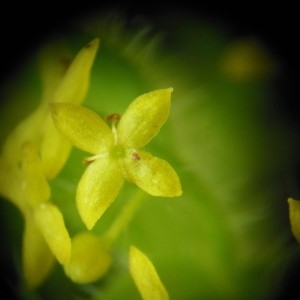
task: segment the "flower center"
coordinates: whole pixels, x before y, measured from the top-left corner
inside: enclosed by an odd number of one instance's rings
[[[122,158],[124,157],[126,152],[124,148],[122,146],[117,144],[118,145],[115,145],[111,148],[110,153],[111,156],[116,159]]]

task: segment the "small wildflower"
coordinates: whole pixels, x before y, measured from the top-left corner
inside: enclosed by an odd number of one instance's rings
[[[157,273],[155,268],[152,263],[146,255],[134,246],[130,246],[129,261],[129,270],[132,277],[141,295],[144,300],[168,300],[169,296],[167,291],[161,281]]]
[[[77,188],[76,200],[79,213],[87,228],[91,229],[117,196],[125,178],[153,196],[174,197],[182,194],[179,178],[173,168],[165,161],[139,149],[144,146],[155,136],[168,118],[170,107],[170,97],[172,88],[153,91],[142,95],[132,102],[121,118],[117,127],[118,117],[112,117],[112,129],[94,112],[84,107],[76,105],[63,103],[51,103],[52,116],[57,129],[75,146],[94,155],[84,160],[89,164],[80,181]]]

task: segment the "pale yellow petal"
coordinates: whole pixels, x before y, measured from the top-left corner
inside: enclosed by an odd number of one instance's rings
[[[116,198],[123,183],[123,175],[121,171],[117,160],[113,160],[108,157],[106,158],[100,158],[91,163],[87,168],[78,184],[76,198],[77,208],[82,219],[88,229],[92,229],[96,222]]]
[[[90,153],[96,154],[104,152],[108,152],[113,140],[112,131],[104,121],[95,113],[93,111],[79,105],[60,103],[51,104],[51,111],[55,126],[73,145],[81,149]]]
[[[78,234],[72,238],[72,250],[71,257],[68,263],[64,267],[65,272],[70,279],[73,281],[80,284],[85,284],[93,282],[103,277],[107,272],[111,266],[112,258],[105,245],[101,238],[96,235],[89,232],[85,232]]]
[[[61,82],[58,86],[53,95],[53,102],[64,102],[78,104],[82,103],[86,95],[89,85],[90,72],[99,46],[99,39],[95,39],[92,41],[79,52],[68,69]]]
[[[5,142],[2,149],[3,156],[10,162],[15,164],[19,164],[21,159],[21,150],[22,144],[26,141],[31,141],[35,144],[38,145],[39,140],[41,131],[43,130],[41,125],[47,113],[46,107],[40,106],[32,113],[26,118],[19,123],[14,130],[10,133]]]
[[[173,168],[165,161],[159,158],[155,157],[150,154],[146,152],[140,151],[130,151],[127,155],[123,161],[126,174],[127,178],[149,194],[155,196],[172,197],[176,196],[180,196],[182,193],[180,181],[177,174]]]
[[[53,255],[45,240],[36,224],[31,216],[26,216],[25,231],[23,235],[22,260],[24,277],[27,284],[29,288],[34,288],[40,285],[46,278],[49,274],[55,260]]]
[[[69,259],[71,254],[71,240],[69,236],[68,232],[65,226],[62,214],[56,206],[51,203],[41,204],[34,212],[34,218],[46,241],[59,262],[62,264],[66,263]]]
[[[47,202],[50,198],[51,192],[47,180],[46,180],[42,163],[35,147],[31,142],[28,141],[23,144],[22,149],[22,170],[24,181],[23,185],[24,187],[23,195],[24,197],[24,201],[32,207],[38,206],[42,203]]]
[[[169,299],[168,293],[161,281],[157,273],[155,268],[152,263],[146,255],[134,246],[130,246],[129,263],[129,270],[132,277],[141,295],[144,300],[165,300]]]
[[[288,199],[289,209],[289,213],[291,228],[291,230],[298,243],[300,243],[300,202],[299,200],[295,200],[291,198]]]
[[[26,205],[23,199],[23,178],[22,173],[20,169],[17,165],[10,163],[5,157],[1,156],[0,159],[0,195],[10,201],[20,209],[24,214]]]
[[[61,170],[65,164],[68,158],[71,151],[72,147],[71,143],[60,133],[54,125],[52,119],[49,114],[46,119],[44,124],[45,132],[42,137],[40,149],[40,153],[42,162],[44,167],[45,173],[48,179],[54,179]]]
[[[150,141],[158,132],[167,119],[170,111],[170,100],[172,88],[157,90],[142,95],[135,99],[126,110],[119,123],[117,130],[120,143],[129,148],[138,148],[142,147]]]
[[[42,103],[50,103],[53,97],[53,93],[65,74],[71,63],[70,56],[70,52],[67,48],[63,43],[50,41],[50,42],[45,44],[42,48],[39,55],[39,71],[42,83]]]

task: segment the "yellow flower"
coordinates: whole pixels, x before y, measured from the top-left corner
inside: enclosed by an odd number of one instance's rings
[[[6,161],[12,164],[18,164],[20,160],[21,145],[28,140],[34,143],[40,154],[45,172],[47,178],[52,179],[57,175],[64,165],[69,155],[71,149],[71,145],[63,139],[54,126],[49,111],[48,103],[61,101],[79,104],[83,102],[88,89],[90,72],[99,44],[99,40],[95,39],[80,51],[68,67],[65,63],[57,62],[52,57],[44,56],[42,62],[42,75],[44,87],[43,96],[40,104],[36,110],[21,122],[9,136],[3,146],[2,155]]]
[[[49,273],[55,257],[63,265],[69,260],[71,251],[71,241],[64,223],[63,217],[58,207],[49,201],[51,192],[46,178],[51,179],[57,175],[67,160],[71,146],[57,131],[50,116],[48,103],[62,101],[80,104],[84,100],[88,88],[90,71],[99,45],[99,40],[95,39],[79,52],[71,64],[69,65],[54,58],[51,51],[46,51],[41,62],[43,89],[42,99],[36,110],[18,124],[16,128],[10,133],[4,144],[0,158],[0,194],[19,208],[25,220],[25,227],[23,237],[22,259],[24,276],[29,287],[35,287],[42,283]]]
[[[288,198],[289,211],[289,215],[292,233],[293,235],[300,244],[300,201],[292,198]]]
[[[50,202],[51,191],[44,174],[42,164],[34,145],[30,142],[25,142],[22,147],[22,157],[20,173],[21,182],[20,183],[21,188],[16,195],[19,199],[18,203],[22,203],[22,210],[25,220],[25,229],[23,237],[23,266],[24,276],[26,281],[30,287],[34,287],[40,284],[48,274],[51,268],[53,261],[53,254],[61,264],[68,262],[71,254],[71,241],[64,223],[63,217],[58,207]]]
[[[42,283],[50,271],[55,257],[61,264],[65,264],[69,259],[71,254],[71,241],[64,223],[63,217],[58,207],[49,201],[51,192],[46,178],[53,178],[58,174],[68,157],[71,146],[57,131],[50,116],[48,103],[62,101],[80,104],[83,100],[88,89],[90,72],[100,40],[95,39],[80,51],[70,65],[53,58],[51,52],[45,52],[41,62],[43,86],[43,93],[41,101],[36,110],[25,119],[21,121],[5,141],[0,158],[0,194],[9,200],[19,208],[25,218],[25,227],[23,238],[22,258],[24,277],[29,287],[35,287]]]
[[[170,99],[172,88],[153,91],[142,95],[132,102],[121,118],[117,126],[117,115],[112,116],[112,129],[94,112],[81,106],[63,103],[51,103],[51,110],[54,123],[60,132],[77,147],[94,155],[85,159],[89,164],[80,181],[77,188],[76,199],[77,207],[80,215],[87,228],[91,229],[117,196],[125,178],[129,181],[133,182],[139,187],[151,195],[155,196],[172,197],[182,195],[180,181],[175,171],[167,162],[141,150],[158,132],[167,119],[170,111]]]

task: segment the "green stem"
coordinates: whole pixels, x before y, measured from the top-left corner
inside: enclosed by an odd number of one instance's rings
[[[139,206],[145,196],[144,192],[140,190],[138,190],[123,208],[121,212],[108,229],[104,236],[104,238],[107,242],[109,246],[115,241],[124,228],[128,225]]]

